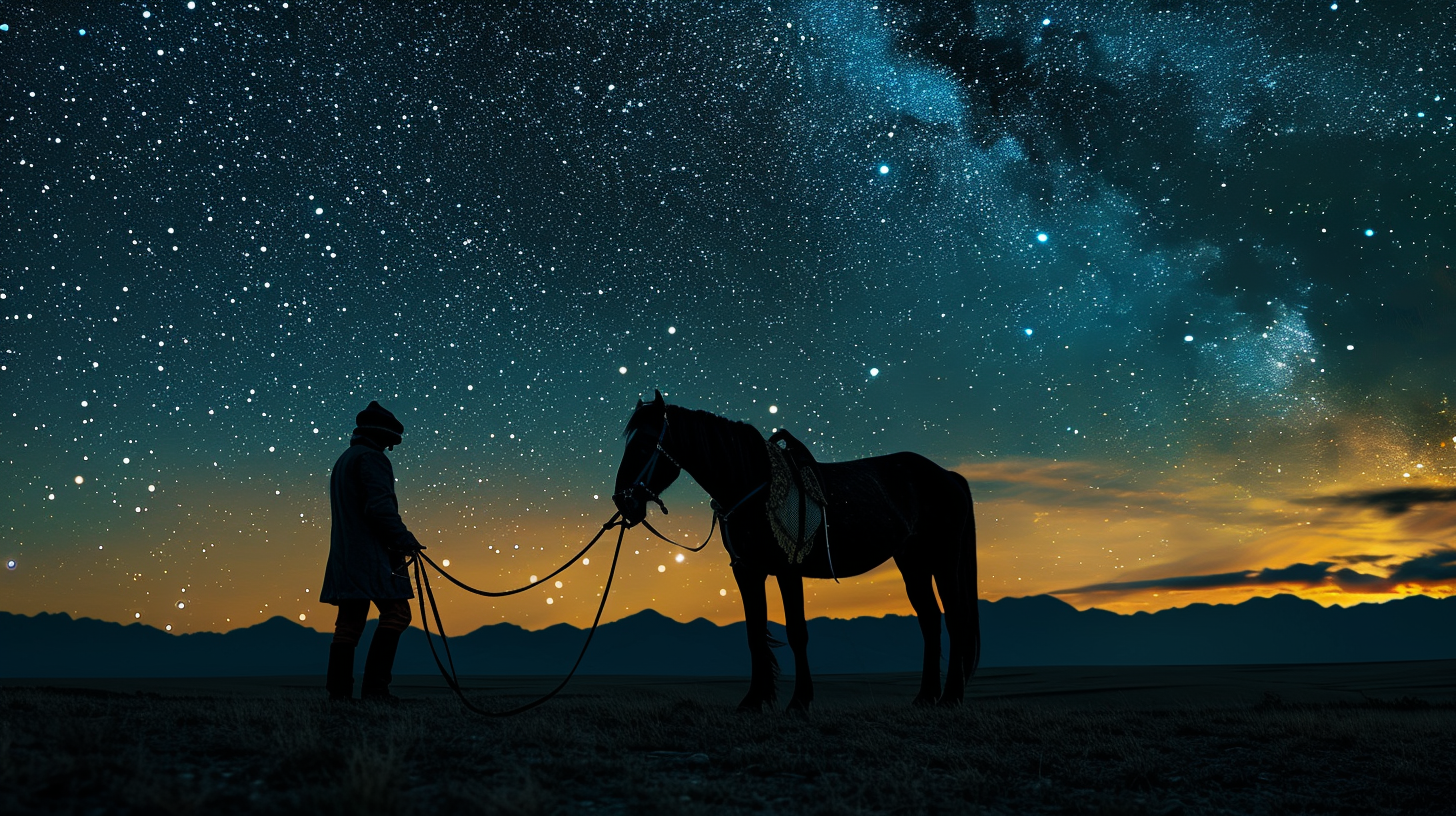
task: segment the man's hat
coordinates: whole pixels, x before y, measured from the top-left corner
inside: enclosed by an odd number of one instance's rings
[[[357,430],[364,431],[378,431],[402,438],[404,427],[391,412],[384,408],[376,401],[371,401],[369,405],[356,416]]]

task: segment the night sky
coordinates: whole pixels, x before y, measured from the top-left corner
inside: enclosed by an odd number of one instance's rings
[[[188,631],[233,629],[279,615],[326,629],[334,608],[316,602],[329,538],[328,473],[364,405],[377,398],[407,425],[393,456],[404,520],[463,580],[500,590],[552,569],[607,520],[623,425],[641,395],[797,433],[826,461],[913,449],[969,476],[978,503],[982,598],[1052,592],[1077,606],[1132,611],[1289,592],[1339,605],[1456,590],[1456,421],[1450,403],[1455,358],[1456,36],[1448,3],[1320,2],[714,2],[336,3],[8,3],[0,16],[0,498],[0,609],[61,612]],[[742,612],[721,545],[687,556],[632,530],[606,619],[651,607],[680,619],[740,620]],[[446,625],[589,623],[605,573],[609,542],[552,588],[495,602],[441,589]],[[912,613],[891,565],[860,579],[809,584],[809,615]],[[708,529],[707,497],[686,478],[668,492],[664,532],[698,539]]]

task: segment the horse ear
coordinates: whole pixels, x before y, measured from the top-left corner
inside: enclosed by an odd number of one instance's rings
[[[642,408],[644,404],[640,397],[637,401],[637,408],[640,409]]]
[[[655,398],[653,403],[660,405],[665,404],[664,399],[659,390],[654,389]]]

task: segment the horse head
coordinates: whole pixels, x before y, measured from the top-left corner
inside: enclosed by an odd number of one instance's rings
[[[645,519],[649,502],[655,502],[666,513],[666,508],[658,496],[680,476],[681,468],[665,447],[668,436],[667,406],[660,392],[655,391],[655,399],[651,402],[645,403],[639,399],[635,410],[624,431],[626,442],[616,481],[613,500],[627,526],[634,526]]]

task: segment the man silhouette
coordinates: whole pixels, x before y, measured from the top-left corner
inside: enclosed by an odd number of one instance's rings
[[[331,545],[320,600],[339,606],[325,684],[331,700],[352,699],[354,652],[364,629],[371,601],[379,610],[379,623],[367,654],[361,695],[365,699],[394,700],[388,689],[399,639],[411,621],[409,601],[414,596],[404,567],[410,554],[423,549],[399,516],[392,466],[384,451],[402,442],[403,425],[375,400],[357,415],[350,447],[339,457],[332,471],[330,486],[332,517]]]

